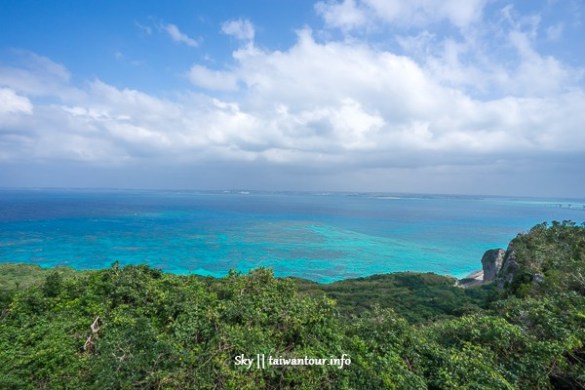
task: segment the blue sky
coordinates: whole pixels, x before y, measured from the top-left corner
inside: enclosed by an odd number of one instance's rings
[[[378,191],[585,197],[585,0],[504,1],[500,0],[457,0],[191,1],[69,1],[49,2],[0,0],[0,187],[97,187]]]

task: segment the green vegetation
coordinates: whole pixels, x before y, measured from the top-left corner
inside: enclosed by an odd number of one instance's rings
[[[493,285],[464,289],[454,287],[454,279],[430,274],[403,273],[362,278],[323,285],[293,278],[277,279],[265,268],[244,275],[234,272],[221,279],[167,274],[144,266],[113,266],[106,270],[86,272],[10,264],[0,265],[0,389],[118,388],[123,389],[278,389],[282,388],[365,389],[574,389],[585,388],[585,228],[566,222],[540,225],[513,240],[506,265]],[[351,365],[270,366],[267,358],[341,358],[345,353],[351,360]],[[236,365],[236,357],[256,358],[256,354],[266,355],[266,369]]]
[[[340,281],[327,285],[322,285],[304,280],[298,279],[299,290],[314,295],[322,292],[336,301],[338,311],[344,318],[370,311],[376,306],[384,308],[391,308],[402,317],[412,323],[422,323],[474,313],[486,308],[496,286],[487,285],[472,289],[463,289],[455,287],[456,278],[427,273],[412,273],[408,272],[382,275]]]
[[[76,272],[70,268],[62,267],[51,269],[44,269],[36,265],[7,263],[3,264],[0,264],[0,291],[8,291],[21,289],[25,289],[33,285],[38,285],[42,283],[48,274],[55,273],[64,274],[68,276],[75,276]]]
[[[532,228],[528,234],[522,234],[512,241],[512,246],[516,255],[516,270],[512,274],[509,281],[503,280],[506,286],[506,292],[520,297],[527,296],[543,296],[570,291],[585,294],[585,227],[577,227],[575,223],[570,221],[565,221],[561,223],[555,221],[550,226],[546,223],[539,224]]]

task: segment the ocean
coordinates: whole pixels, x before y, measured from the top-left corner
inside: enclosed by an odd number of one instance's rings
[[[296,276],[323,283],[375,274],[404,271],[431,272],[461,278],[482,267],[480,261],[485,249],[505,247],[511,239],[540,222],[558,220],[585,221],[585,200],[402,194],[232,191],[145,191],[123,190],[28,190],[2,189],[0,193],[0,262],[18,262],[36,264],[44,267],[67,266],[79,269],[98,269],[110,267],[115,260],[125,264],[146,264],[172,273],[223,276],[232,268],[244,272],[257,267],[269,267],[279,276]]]

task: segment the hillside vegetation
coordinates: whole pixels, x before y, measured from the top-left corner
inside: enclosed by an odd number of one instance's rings
[[[565,222],[540,225],[512,240],[504,266],[494,284],[464,290],[454,287],[454,279],[435,275],[406,273],[373,276],[323,285],[292,278],[276,279],[269,269],[259,269],[243,275],[233,271],[221,279],[168,274],[145,266],[113,266],[106,270],[78,272],[67,269],[45,270],[34,266],[5,264],[0,267],[0,389],[282,389],[577,389],[585,387],[585,227]],[[267,358],[321,358],[332,364],[270,365]],[[257,353],[266,356],[266,367],[257,367]],[[250,366],[236,364],[242,357],[255,359]],[[343,366],[331,359],[348,357]]]

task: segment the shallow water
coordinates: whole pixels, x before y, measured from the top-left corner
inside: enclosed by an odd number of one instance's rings
[[[26,262],[48,267],[65,265],[80,269],[108,268],[115,259],[122,264],[146,263],[169,272],[224,276],[231,267],[243,271],[262,266],[273,268],[278,276],[292,275],[325,282],[360,276],[400,271],[432,272],[462,277],[481,267],[480,260],[484,250],[496,247],[505,247],[514,236],[543,221],[571,219],[580,223],[585,221],[585,200],[389,194],[226,192],[42,190],[0,190],[0,262]]]

